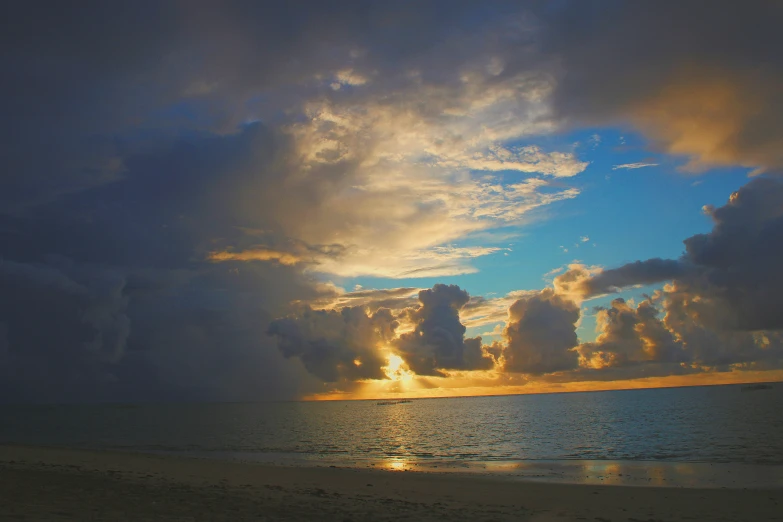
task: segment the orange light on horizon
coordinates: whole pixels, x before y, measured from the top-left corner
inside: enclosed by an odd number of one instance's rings
[[[489,378],[425,377],[419,376],[410,371],[402,358],[393,354],[389,356],[389,363],[384,369],[389,379],[362,381],[360,386],[349,392],[342,390],[335,390],[303,397],[304,401],[435,398],[504,395],[562,393],[679,387],[736,384],[747,384],[767,382],[783,382],[783,370],[714,372],[612,381],[551,382],[541,381],[532,381],[522,384],[502,384]]]

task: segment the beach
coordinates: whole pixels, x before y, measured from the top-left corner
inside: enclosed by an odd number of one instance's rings
[[[333,467],[297,467],[144,454],[19,446],[0,446],[0,520],[58,521],[62,520],[217,521],[363,521],[367,520],[466,521],[500,521],[515,520],[536,522],[577,520],[638,522],[677,521],[783,521],[783,489],[636,487],[552,483],[505,479],[491,475],[362,469]]]

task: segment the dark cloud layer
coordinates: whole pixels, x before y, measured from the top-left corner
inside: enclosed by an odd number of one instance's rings
[[[232,132],[250,115],[276,121],[289,106],[317,93],[303,82],[344,67],[351,52],[355,53],[354,65],[383,71],[435,59],[426,53],[451,32],[474,31],[477,23],[466,14],[477,9],[468,2],[428,2],[412,4],[361,1],[277,3],[234,0],[217,4],[212,2],[142,1],[118,5],[92,0],[69,4],[51,1],[4,4],[0,29],[0,64],[8,74],[0,89],[0,132],[5,173],[0,182],[0,209],[20,211],[65,194],[118,179],[125,171],[125,157],[157,140],[190,131]],[[434,75],[453,75],[447,64],[426,68]],[[260,93],[273,94],[271,104],[258,97]]]
[[[267,333],[276,337],[279,349],[286,358],[298,357],[308,371],[326,382],[336,382],[341,380],[380,379],[386,378],[382,368],[386,363],[378,346],[392,341],[398,324],[388,309],[380,309],[368,316],[364,307],[346,307],[339,311],[313,310],[309,308],[294,316],[275,320],[270,325]]]
[[[191,270],[131,270],[79,264],[62,257],[45,263],[32,264],[4,261],[0,270],[0,315],[3,325],[3,355],[0,359],[2,401],[25,401],[234,400],[246,400],[252,397],[289,398],[318,385],[295,366],[288,366],[265,334],[264,327],[273,317],[275,291],[286,294],[285,273],[242,266],[241,272]]]
[[[236,203],[254,192],[262,201],[263,189],[275,181],[277,154],[286,144],[258,124],[232,136],[194,138],[159,144],[156,150],[127,158],[127,174],[120,180],[66,195],[41,206],[29,216],[0,216],[3,260],[0,264],[0,322],[5,325],[4,400],[127,400],[293,398],[316,385],[301,368],[287,363],[266,334],[266,325],[277,315],[285,312],[288,302],[318,297],[312,283],[298,268],[274,263],[229,263],[218,265],[204,262],[205,254],[226,240],[236,244],[258,241],[290,243],[270,226],[275,223],[263,215],[250,219],[246,209]],[[249,232],[239,224],[266,228],[265,232]]]
[[[783,167],[783,104],[777,94],[783,87],[783,69],[778,65],[783,43],[779,28],[783,20],[783,7],[776,0],[758,0],[738,6],[730,0],[683,2],[645,2],[572,2],[541,12],[545,28],[541,33],[543,50],[558,58],[562,73],[555,95],[555,107],[562,117],[574,123],[604,124],[609,123],[630,124],[656,142],[665,151],[690,157],[690,169],[699,170],[711,165],[741,165],[762,169]]]

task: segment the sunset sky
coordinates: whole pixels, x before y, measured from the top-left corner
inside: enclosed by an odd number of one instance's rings
[[[783,4],[775,1],[710,2],[333,1],[151,1],[12,2],[2,6],[0,115],[0,402],[210,401],[402,397],[521,393],[783,380],[783,97]]]

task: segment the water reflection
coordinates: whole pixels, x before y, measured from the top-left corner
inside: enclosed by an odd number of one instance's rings
[[[399,459],[384,461],[381,467],[383,469],[387,469],[393,471],[405,471],[409,465],[408,461]]]
[[[416,400],[410,403],[379,406],[373,401],[318,403],[205,404],[139,405],[131,408],[108,405],[47,408],[25,407],[0,408],[0,442],[179,453],[216,458],[226,455],[244,460],[289,461],[306,460],[338,465],[376,466],[385,469],[499,473],[533,479],[606,484],[667,485],[724,485],[738,487],[766,484],[772,487],[783,486],[783,415],[783,385],[760,394],[741,393],[737,387],[719,387],[574,394]],[[739,463],[749,466],[737,471],[720,463]]]

